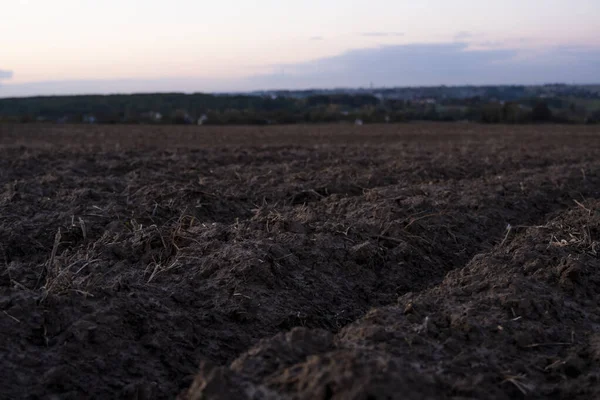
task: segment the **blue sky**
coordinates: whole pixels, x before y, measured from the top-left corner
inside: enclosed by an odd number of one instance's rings
[[[216,91],[345,86],[365,86],[373,82],[376,86],[455,84],[485,84],[562,82],[573,83],[600,82],[600,0],[509,0],[489,2],[469,0],[304,0],[300,2],[253,0],[194,1],[190,0],[8,0],[0,4],[0,97],[42,94],[172,91]]]

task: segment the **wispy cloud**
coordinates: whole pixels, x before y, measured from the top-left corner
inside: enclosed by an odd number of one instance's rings
[[[457,42],[461,42],[472,38],[475,36],[472,32],[466,31],[458,31],[454,36],[454,40]]]
[[[363,32],[359,33],[360,36],[367,37],[400,37],[406,35],[402,32],[391,32],[379,31],[376,31],[372,32]]]
[[[502,41],[496,41],[486,40],[488,41],[484,41],[476,43],[475,44],[483,48],[499,48],[506,44],[506,42]]]
[[[4,70],[0,69],[0,80],[6,79],[11,79],[13,75],[13,73],[12,71]]]

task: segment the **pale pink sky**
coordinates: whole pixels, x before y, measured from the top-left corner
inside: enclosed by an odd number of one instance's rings
[[[18,85],[52,81],[152,79],[192,79],[222,82],[279,72],[283,67],[343,54],[356,50],[390,46],[465,43],[469,50],[511,50],[526,54],[543,53],[552,49],[574,47],[594,52],[600,48],[600,0],[506,0],[502,1],[448,0],[307,0],[292,2],[277,0],[228,0],[221,1],[161,0],[9,0],[0,5],[0,64],[1,94],[12,86],[13,93]]]

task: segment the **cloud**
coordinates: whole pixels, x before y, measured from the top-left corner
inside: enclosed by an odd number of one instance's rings
[[[325,39],[323,36],[313,36],[309,38],[311,39],[309,40],[316,41],[321,41]]]
[[[506,43],[502,41],[494,41],[489,40],[485,41],[474,43],[476,46],[484,48],[498,48],[504,46]]]
[[[475,36],[473,33],[466,31],[458,31],[454,36],[454,40],[457,42],[461,42],[471,38]]]
[[[14,72],[6,70],[1,70],[0,68],[0,80],[6,79],[7,80],[12,78]]]
[[[600,71],[597,67],[600,57],[600,48],[550,48],[533,54],[528,50],[487,48],[475,51],[469,49],[469,43],[447,43],[443,44],[420,44],[383,46],[375,48],[351,50],[339,55],[297,64],[278,66],[274,71],[284,70],[285,74],[278,73],[256,76],[248,79],[247,86],[258,87],[266,89],[287,88],[329,87],[348,87],[365,86],[372,82],[377,86],[412,86],[482,84],[540,84],[549,82],[588,83],[600,82]]]
[[[365,37],[399,37],[404,36],[404,32],[362,32],[358,35]]]
[[[473,50],[469,42],[457,43],[394,45],[349,50],[341,54],[300,63],[274,65],[265,73],[248,72],[248,76],[235,79],[212,79],[208,77],[71,81],[18,84],[5,83],[0,89],[0,97],[65,94],[93,94],[159,92],[238,92],[256,90],[350,87],[368,86],[371,81],[376,86],[490,85],[497,84],[539,84],[560,82],[581,84],[588,83],[600,83],[600,47],[559,47],[522,50],[515,48],[488,48]]]

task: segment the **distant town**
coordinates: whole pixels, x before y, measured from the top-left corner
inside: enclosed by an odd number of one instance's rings
[[[253,124],[337,123],[342,122],[358,124],[420,121],[463,121],[489,123],[529,123],[550,122],[588,124],[600,122],[600,84],[580,85],[549,84],[536,86],[513,85],[495,86],[446,86],[424,87],[317,89],[309,90],[276,90],[235,93],[157,93],[151,94],[60,96],[0,99],[0,122],[17,123],[161,124],[215,125]]]

